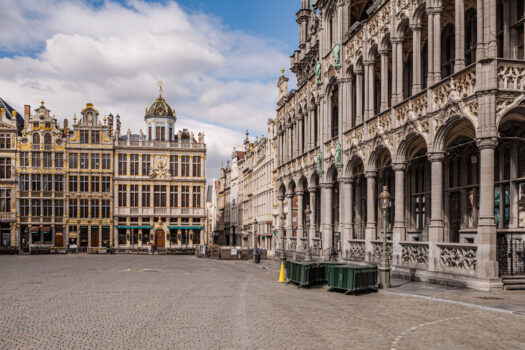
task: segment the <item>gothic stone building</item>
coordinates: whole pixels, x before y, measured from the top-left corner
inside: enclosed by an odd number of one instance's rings
[[[67,118],[62,129],[43,101],[32,115],[29,106],[25,107],[25,118],[17,128],[16,113],[2,101],[0,127],[0,232],[2,236],[2,246],[18,246],[23,252],[35,248],[65,247],[69,245],[83,249],[114,246],[127,249],[155,245],[160,249],[174,249],[191,248],[202,241],[204,222],[204,195],[206,160],[206,148],[202,132],[196,136],[187,130],[175,131],[175,110],[160,95],[146,111],[147,133],[120,135],[120,116],[116,116],[115,131],[113,114],[102,118],[90,102],[84,108],[78,121],[75,115],[71,130]]]
[[[310,245],[316,258],[374,262],[380,261],[382,212],[378,207],[378,195],[386,185],[392,197],[387,224],[388,247],[395,276],[410,276],[411,272],[420,280],[457,284],[483,289],[501,288],[503,275],[524,273],[523,248],[525,233],[525,109],[524,1],[512,0],[471,1],[409,0],[303,0],[296,19],[300,27],[299,47],[291,57],[291,69],[297,77],[297,90],[288,91],[288,79],[283,75],[278,81],[279,97],[276,122],[278,150],[276,170],[279,212],[287,214],[285,221],[286,251],[300,258]],[[308,204],[312,210],[308,233],[304,211]]]

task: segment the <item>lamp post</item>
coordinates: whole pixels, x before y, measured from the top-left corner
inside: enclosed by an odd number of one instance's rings
[[[286,262],[285,243],[285,225],[286,215],[287,214],[283,213],[280,218],[281,218],[281,222],[282,238],[282,245],[281,256],[280,258],[282,263]]]
[[[257,236],[256,238],[257,230],[257,223],[258,225],[257,219],[254,219],[254,229],[253,233],[254,243],[254,261],[258,260],[257,259],[256,257],[257,253]]]
[[[304,212],[306,219],[306,229],[307,235],[306,233],[307,243],[307,248],[305,257],[304,262],[308,262],[312,261],[311,255],[310,244],[309,236],[310,226],[310,216],[312,212],[309,205],[308,204]]]
[[[390,198],[390,194],[388,191],[388,186],[383,186],[383,190],[379,195],[382,214],[383,238],[383,245],[381,255],[381,261],[379,269],[380,275],[380,283],[382,288],[390,288],[390,273],[391,269],[389,256],[387,250],[387,241],[386,232],[388,217],[388,213]]]

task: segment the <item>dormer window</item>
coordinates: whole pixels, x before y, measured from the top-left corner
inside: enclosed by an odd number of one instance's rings
[[[45,127],[46,129],[50,129],[51,127],[51,123],[45,123]]]
[[[94,144],[100,144],[100,132],[98,131],[92,131],[91,134],[91,143]]]
[[[33,128],[37,129],[38,127],[39,129],[39,123],[34,123],[33,126]]]
[[[40,135],[38,133],[34,133],[36,134],[33,134],[33,139],[32,141],[33,145],[39,145],[40,143]]]
[[[44,149],[51,149],[52,147],[52,137],[50,133],[46,133],[44,136]]]
[[[80,130],[80,143],[85,144],[89,143],[89,131],[87,130]]]

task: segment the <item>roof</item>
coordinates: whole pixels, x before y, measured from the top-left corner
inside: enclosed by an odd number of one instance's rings
[[[159,96],[146,111],[146,117],[160,116],[163,117],[170,117],[174,118],[175,117],[175,113],[174,109],[170,106],[168,104],[162,96],[162,94],[159,94]]]
[[[13,108],[4,100],[0,97],[0,107],[5,109],[5,114],[8,119],[12,120],[13,118],[13,111],[14,111],[16,115],[17,127],[19,130],[22,130],[24,125],[24,117]]]

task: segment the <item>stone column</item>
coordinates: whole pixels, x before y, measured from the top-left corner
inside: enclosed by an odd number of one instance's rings
[[[443,242],[444,238],[443,204],[443,161],[445,154],[444,152],[436,152],[427,154],[431,164],[431,219],[429,229],[429,250],[428,269],[431,271],[436,271],[439,266],[439,258],[440,252],[437,243]]]
[[[347,106],[347,115],[345,116],[347,121],[347,128],[349,129],[354,127],[354,119],[353,96],[355,92],[354,93],[353,84],[353,75],[349,75],[348,86],[348,92],[346,96],[346,100]]]
[[[404,202],[405,197],[404,184],[405,178],[404,178],[406,166],[406,163],[397,163],[392,165],[395,173],[395,212],[393,234],[393,261],[397,263],[401,261],[402,248],[400,244],[401,241],[406,241],[405,217],[404,216],[405,211]]]
[[[321,221],[322,243],[323,258],[324,260],[328,259],[332,246],[333,241],[332,232],[332,191],[333,183],[321,183]]]
[[[421,24],[416,24],[411,26],[413,34],[413,78],[412,91],[412,95],[416,94],[421,91],[421,31],[422,27]]]
[[[398,99],[397,80],[398,73],[396,68],[397,66],[397,46],[399,42],[400,41],[396,38],[392,38],[391,40],[392,58],[392,84],[391,105],[393,106],[397,103]]]
[[[364,91],[363,82],[363,71],[362,67],[358,67],[355,72],[356,74],[356,125],[362,124],[363,120],[363,89]]]
[[[349,78],[342,78],[338,80],[340,88],[339,91],[339,101],[338,136],[341,143],[342,141],[342,136],[344,131],[348,130],[348,125],[347,121],[348,113],[347,109],[348,103],[347,105],[348,97],[348,86]]]
[[[369,261],[373,251],[372,240],[376,240],[376,220],[375,216],[376,210],[376,202],[375,198],[376,182],[377,171],[367,171],[365,175],[367,179],[367,219],[365,233],[365,254],[367,261]]]
[[[286,198],[288,206],[288,213],[286,219],[286,228],[287,244],[288,250],[290,250],[291,244],[291,239],[293,235],[293,226],[292,222],[293,210],[293,193],[286,192]]]
[[[478,247],[477,256],[477,273],[479,277],[497,277],[498,273],[496,255],[496,239],[497,235],[494,217],[494,151],[498,142],[497,138],[482,138],[476,140],[478,148],[480,149],[480,183],[479,214],[478,232],[477,243]]]
[[[375,61],[371,60],[367,61],[366,65],[368,69],[368,108],[367,119],[370,119],[374,117],[375,113],[374,107],[375,103]]]
[[[427,42],[428,55],[427,64],[427,86],[431,86],[434,81],[434,77],[433,73],[434,69],[434,41],[433,18],[433,13],[431,9],[427,8],[428,25]]]
[[[309,137],[308,150],[312,150],[315,146],[314,142],[315,138],[314,131],[314,126],[315,120],[314,122],[315,112],[316,107],[314,104],[313,106],[309,106],[308,110],[310,115],[309,120],[310,121],[308,131]]]
[[[342,178],[340,184],[341,184],[340,193],[340,225],[343,229],[340,229],[341,233],[341,243],[342,251],[341,253],[344,258],[348,255],[346,253],[349,248],[349,240],[352,239],[351,225],[352,221],[352,212],[353,208],[352,197],[353,178]]]
[[[454,72],[457,72],[461,70],[465,67],[465,35],[464,12],[464,0],[455,0],[455,57]]]
[[[369,75],[370,77],[369,63],[370,65],[369,61],[364,61],[364,89],[363,87],[364,92],[364,96],[363,117],[363,121],[367,121],[369,118],[369,104],[370,86]]]
[[[316,211],[316,192],[317,188],[315,187],[309,187],[308,189],[310,197],[310,209],[312,212],[310,215],[309,239],[310,248],[311,247],[313,246],[313,240],[311,240],[315,237],[316,229],[316,215],[315,217]]]
[[[434,58],[434,82],[437,82],[441,80],[441,25],[440,20],[442,8],[441,7],[437,7],[433,9],[433,23],[434,31],[433,29],[434,39],[434,44],[433,42],[434,48],[433,52]]]
[[[400,102],[405,98],[403,90],[403,79],[404,75],[403,62],[403,46],[404,38],[400,38],[396,39],[398,40],[396,48],[397,48],[397,54],[396,52],[397,58],[397,64],[395,69],[397,70],[397,93],[398,98],[397,102],[399,103]]]
[[[302,239],[304,236],[303,217],[304,213],[303,204],[303,198],[304,192],[302,191],[298,191],[296,192],[297,196],[297,204],[298,210],[297,221],[298,219],[297,226],[297,251],[303,251],[302,246]]]
[[[282,244],[282,237],[286,235],[286,230],[282,230],[283,224],[286,224],[284,223],[283,223],[281,218],[284,212],[284,195],[280,195],[276,198],[278,199],[279,209],[279,215],[278,220],[275,221],[279,223],[278,224],[277,230],[280,234],[278,238],[277,236],[276,247],[281,247],[279,248],[283,249]],[[242,245],[242,238],[241,236],[240,241],[241,247]]]
[[[388,58],[389,50],[380,50],[381,58],[381,105],[380,110],[382,112],[388,109]]]

